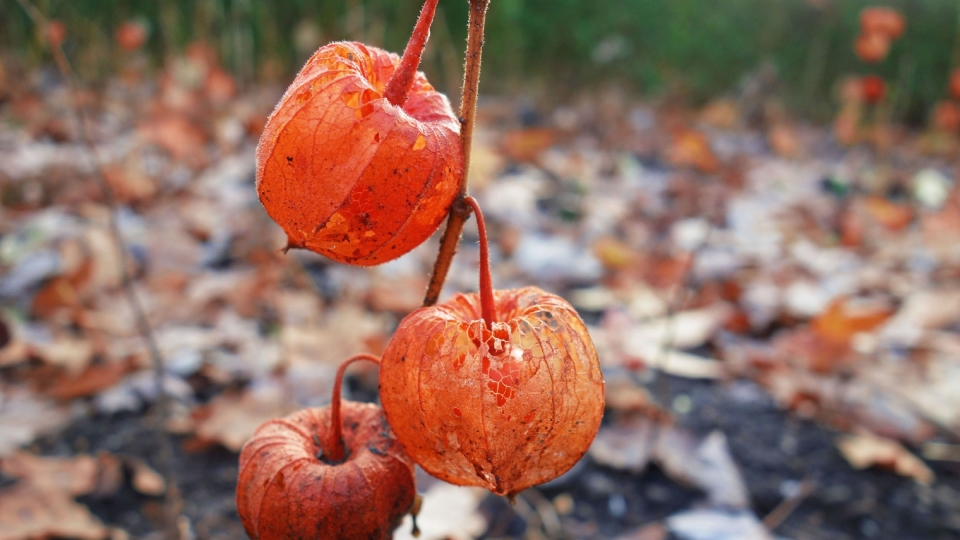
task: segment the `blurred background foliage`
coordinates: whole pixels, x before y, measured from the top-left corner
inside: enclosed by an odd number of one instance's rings
[[[825,119],[834,111],[833,88],[844,75],[878,73],[894,85],[899,120],[923,122],[932,105],[944,96],[950,68],[960,63],[960,0],[655,0],[491,0],[483,75],[486,92],[522,90],[560,101],[573,98],[577,92],[615,83],[641,96],[678,98],[695,105],[737,89],[763,66],[774,67],[780,82],[777,91],[792,108],[812,118]],[[64,48],[88,82],[111,73],[116,57],[112,29],[128,19],[137,19],[150,27],[149,60],[158,64],[196,39],[206,41],[219,51],[225,66],[243,83],[290,77],[316,47],[332,40],[353,39],[401,52],[421,4],[420,0],[286,0],[277,3],[260,0],[36,0],[46,14],[65,23],[69,32]],[[467,0],[443,0],[424,68],[438,87],[454,96],[458,94],[467,7]],[[907,31],[883,63],[870,67],[859,62],[852,51],[860,9],[874,4],[898,8],[907,18]],[[45,61],[42,44],[35,28],[15,0],[0,0],[0,48],[29,66]]]

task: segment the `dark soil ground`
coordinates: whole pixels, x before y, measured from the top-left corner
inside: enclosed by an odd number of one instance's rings
[[[856,471],[850,467],[833,445],[838,433],[812,422],[800,420],[778,409],[762,390],[747,381],[728,384],[671,379],[669,389],[673,396],[684,394],[693,401],[691,413],[677,418],[678,423],[702,435],[717,429],[726,435],[733,455],[745,477],[757,516],[764,516],[780,504],[791,485],[808,478],[815,488],[774,532],[792,539],[843,539],[937,540],[960,539],[960,468],[955,464],[932,464],[938,480],[930,487],[882,470]],[[653,465],[639,476],[595,464],[587,458],[570,473],[539,491],[550,500],[565,492],[573,497],[574,511],[563,519],[568,537],[613,538],[697,505],[703,495],[677,483]],[[199,539],[232,539],[245,537],[233,502],[238,456],[218,447],[191,454],[177,447],[176,474],[193,531]],[[100,450],[143,458],[157,468],[160,459],[156,435],[147,416],[127,414],[83,418],[56,438],[37,443],[43,455],[72,455],[79,451],[95,453]],[[104,523],[119,526],[139,538],[149,535],[161,510],[159,500],[140,495],[127,486],[122,492],[103,499],[88,497],[82,500]],[[490,496],[481,507],[491,523],[485,538],[521,538],[527,522],[503,500]]]

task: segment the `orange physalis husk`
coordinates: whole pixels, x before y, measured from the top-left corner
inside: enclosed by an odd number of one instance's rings
[[[862,92],[863,100],[869,104],[876,104],[883,100],[886,95],[886,85],[884,81],[881,77],[874,75],[866,75],[861,80]]]
[[[500,495],[511,495],[554,478],[569,470],[587,451],[599,428],[604,408],[604,385],[596,351],[585,326],[572,306],[559,297],[533,287],[493,292],[490,286],[485,230],[478,216],[481,234],[481,294],[458,294],[445,303],[416,310],[401,322],[381,360],[381,402],[391,426],[411,457],[430,474],[454,484],[482,486]]]
[[[60,47],[66,39],[67,33],[66,25],[62,21],[56,20],[50,20],[45,27],[45,36],[52,47]]]
[[[954,102],[948,101],[941,101],[935,106],[932,117],[934,128],[939,131],[948,133],[952,133],[960,130],[960,109]]]
[[[368,355],[359,355],[341,365],[335,385],[331,407],[305,409],[281,419],[270,420],[260,427],[241,452],[237,490],[237,508],[247,534],[254,540],[359,540],[392,538],[392,532],[412,506],[416,497],[414,465],[394,436],[380,408],[371,404],[343,402],[341,415],[340,392],[343,370],[353,359],[364,358]]]
[[[877,63],[883,60],[889,52],[891,45],[890,39],[886,34],[875,32],[871,33],[863,33],[856,38],[854,50],[860,60],[866,63]]]
[[[892,40],[900,39],[905,30],[905,19],[897,10],[885,7],[872,7],[863,9],[860,15],[860,23],[863,34],[881,34]]]
[[[955,99],[960,100],[960,68],[955,68],[951,73],[949,80],[949,89],[951,96]]]
[[[397,258],[422,243],[439,227],[458,191],[464,164],[459,139],[460,125],[446,97],[435,91],[422,73],[416,71],[438,0],[428,0],[402,58],[394,54],[355,42],[335,42],[319,49],[295,78],[267,122],[257,150],[257,190],[267,213],[287,232],[289,248],[306,248],[341,262],[363,266],[379,264]]]
[[[115,41],[121,49],[128,51],[134,51],[140,49],[144,44],[148,37],[148,29],[144,24],[138,21],[133,20],[122,23],[115,32]]]

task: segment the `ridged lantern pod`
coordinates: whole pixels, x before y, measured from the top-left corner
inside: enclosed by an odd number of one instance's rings
[[[865,34],[882,34],[892,40],[899,39],[904,33],[906,24],[904,18],[897,10],[886,7],[870,7],[862,10],[860,16],[861,31]]]
[[[863,33],[858,36],[855,42],[854,49],[856,54],[860,60],[866,63],[877,63],[883,60],[889,52],[891,45],[890,38],[885,34],[873,32],[875,33]]]
[[[380,375],[381,401],[389,422],[412,458],[427,472],[452,484],[481,486],[501,495],[511,496],[531,486],[553,479],[571,468],[586,452],[599,429],[604,407],[604,386],[597,354],[585,326],[573,307],[561,298],[533,287],[493,292],[490,283],[485,227],[475,202],[471,198],[481,231],[481,293],[459,294],[443,304],[414,311],[400,323],[382,358]]]
[[[446,97],[434,90],[418,67],[438,0],[427,0],[402,59],[395,54],[354,42],[335,42],[318,49],[294,80],[267,121],[258,146],[256,175],[259,198],[268,214],[285,230],[289,248],[306,248],[340,262],[365,266],[379,264],[397,258],[422,243],[438,228],[458,191],[464,165],[459,139],[460,125]]]
[[[862,93],[863,99],[866,103],[873,105],[880,102],[885,98],[887,90],[885,81],[881,77],[874,75],[867,75],[861,78]]]
[[[411,510],[416,496],[414,464],[395,438],[380,408],[371,404],[343,402],[341,411],[340,391],[344,367],[359,356],[342,363],[335,384],[331,407],[304,409],[284,418],[271,420],[260,426],[241,451],[236,499],[238,512],[247,533],[252,540],[362,540],[391,538],[402,517]]]

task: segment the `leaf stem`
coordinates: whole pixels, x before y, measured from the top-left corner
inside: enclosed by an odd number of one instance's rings
[[[438,0],[426,0],[412,34],[405,49],[396,71],[388,83],[383,96],[392,104],[399,107],[404,105],[415,78],[430,32],[430,27],[435,15]]]
[[[460,110],[461,134],[461,146],[464,163],[459,195],[451,207],[446,228],[442,237],[440,248],[426,293],[423,306],[432,306],[437,302],[459,242],[464,224],[470,213],[470,208],[463,200],[468,194],[468,178],[473,135],[475,124],[485,22],[486,14],[490,0],[469,0],[469,9],[468,32],[464,78]]]
[[[483,216],[479,204],[475,198],[468,196],[463,199],[475,213],[479,234],[480,255],[479,272],[479,289],[481,304],[482,316],[487,327],[492,329],[492,325],[496,320],[496,307],[493,292],[489,251],[487,232]]]
[[[336,372],[331,401],[331,421],[329,441],[325,450],[325,459],[332,463],[340,463],[346,458],[346,451],[342,431],[341,408],[342,383],[347,367],[354,362],[361,360],[369,360],[379,365],[380,359],[370,353],[362,353],[351,356],[342,363]]]

